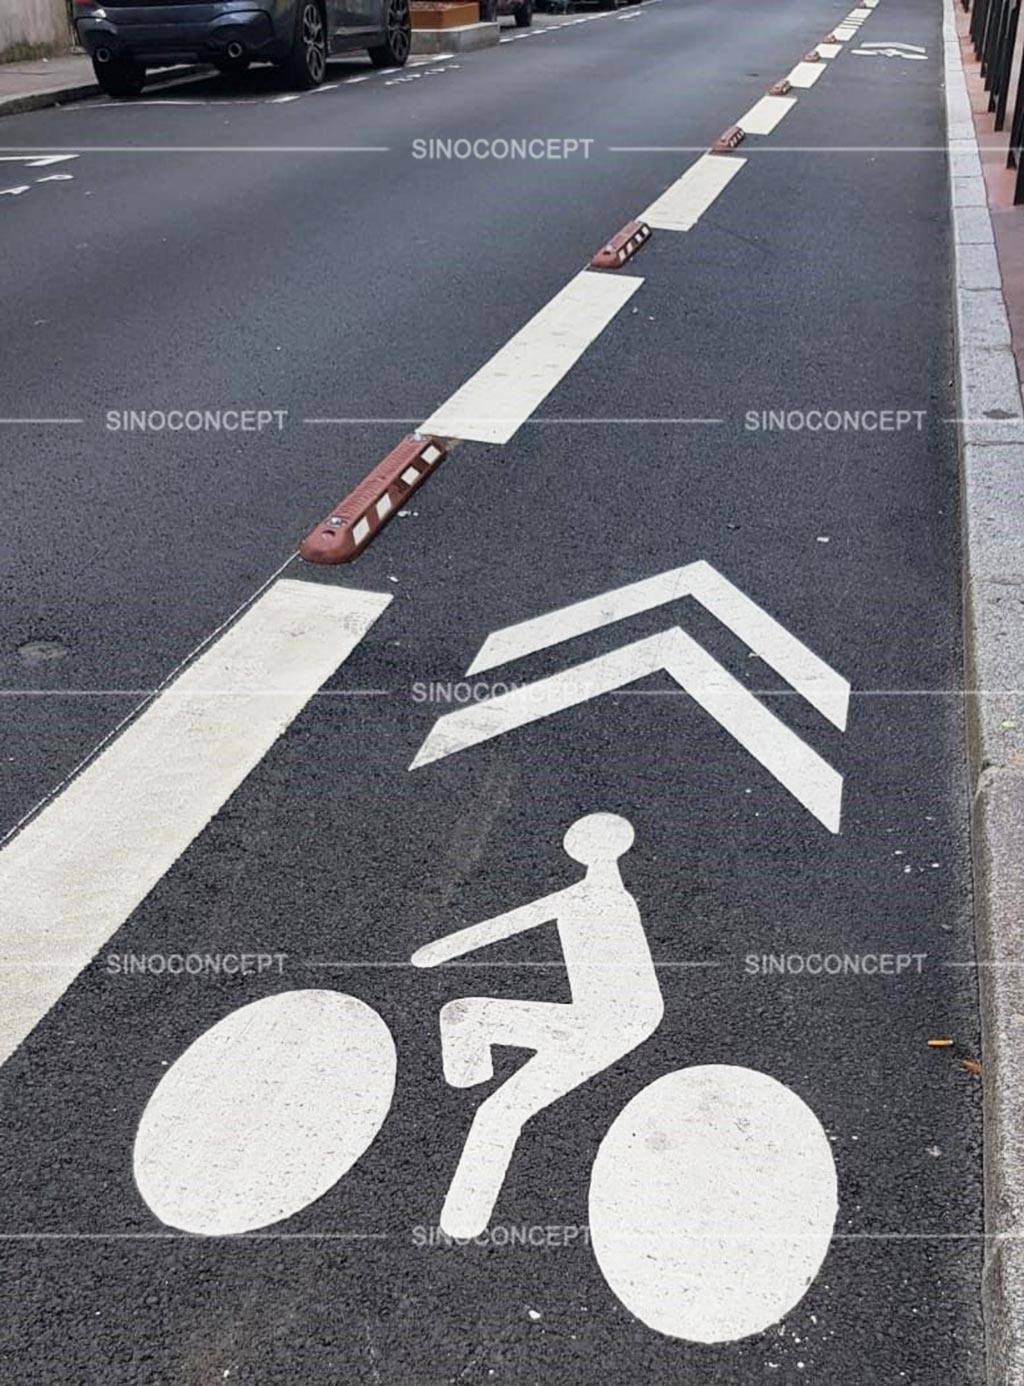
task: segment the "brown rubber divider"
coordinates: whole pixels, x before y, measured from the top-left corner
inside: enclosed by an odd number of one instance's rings
[[[801,61],[808,63],[816,63],[822,61],[821,56],[817,49],[811,49],[804,57]]]
[[[593,257],[590,263],[591,268],[606,269],[617,269],[633,256],[651,236],[651,228],[644,222],[633,219],[611,238]]]
[[[741,143],[745,137],[745,132],[737,125],[732,125],[722,132],[711,147],[711,152],[718,153],[729,152]]]
[[[302,541],[299,552],[304,561],[316,564],[340,564],[353,561],[405,501],[447,455],[447,448],[436,438],[410,435],[386,456]]]
[[[783,78],[768,88],[767,93],[769,95],[780,96],[788,94],[792,90],[792,86],[788,78]]]

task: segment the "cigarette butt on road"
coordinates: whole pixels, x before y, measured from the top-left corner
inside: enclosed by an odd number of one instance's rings
[[[941,1038],[927,1040],[928,1047],[935,1048],[948,1048],[953,1046],[954,1042],[952,1039]]]
[[[964,1070],[970,1073],[978,1076],[982,1076],[982,1064],[976,1061],[969,1059],[965,1059],[961,1061],[961,1065]]]

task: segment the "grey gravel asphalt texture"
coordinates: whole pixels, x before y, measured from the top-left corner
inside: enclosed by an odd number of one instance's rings
[[[928,63],[841,56],[772,136],[748,144],[749,164],[692,232],[656,234],[631,268],[645,284],[507,447],[463,443],[352,569],[288,573],[395,597],[369,635],[111,942],[110,951],[270,950],[288,955],[283,978],[111,978],[98,958],[0,1071],[0,1378],[15,1383],[740,1383],[972,1385],[982,1380],[980,1087],[958,1060],[977,1055],[964,763],[959,578],[939,7],[927,0],[883,0],[863,36],[926,45]],[[611,232],[645,206],[847,12],[836,0],[719,6],[664,0],[627,21],[611,17],[455,60],[452,70],[389,86],[389,75],[281,105],[270,73],[188,84],[135,107],[96,102],[3,120],[5,150],[75,150],[74,177],[0,204],[0,415],[83,418],[80,425],[4,426],[2,826],[9,829],[292,552],[302,533],[552,296]],[[728,1346],[696,1346],[652,1333],[610,1294],[588,1248],[419,1247],[413,1229],[435,1223],[476,1099],[442,1081],[436,1012],[471,980],[490,994],[566,1000],[558,952],[553,932],[518,940],[468,973],[425,974],[400,966],[421,943],[569,883],[560,837],[575,817],[601,809],[627,815],[637,832],[623,875],[640,906],[665,995],[666,1019],[648,1044],[529,1124],[494,1214],[504,1224],[585,1224],[588,1173],[600,1138],[628,1099],[660,1074],[695,1063],[741,1064],[772,1074],[806,1100],[829,1134],[840,1180],[838,1233],[820,1275],[784,1324]],[[337,1187],[266,1242],[166,1238],[132,1183],[131,1148],[140,1113],[169,1060],[241,1002],[301,986],[334,986],[374,1005],[395,1033],[400,1062],[395,1106],[375,1145]],[[663,675],[422,769],[406,769],[439,712],[413,686],[460,679],[489,631],[700,558],[707,560],[853,683],[849,728],[838,733],[694,604],[679,609],[685,628],[846,777],[842,831],[833,837]],[[285,432],[256,438],[115,435],[103,427],[107,409],[242,406],[288,409]],[[417,161],[413,138],[557,134],[594,140],[592,158],[564,164]],[[926,410],[922,429],[884,435],[749,431],[748,410],[817,408]],[[750,976],[744,958],[759,953],[925,953],[922,972],[893,977]],[[58,641],[66,657],[30,664],[18,647]],[[516,671],[531,680],[565,665],[554,650]],[[719,419],[719,424],[583,423],[625,417]],[[580,660],[615,644],[606,630],[573,643]],[[665,628],[663,610],[628,622],[631,639]],[[310,426],[324,416],[397,422]],[[387,147],[388,153],[330,153],[336,145]]]

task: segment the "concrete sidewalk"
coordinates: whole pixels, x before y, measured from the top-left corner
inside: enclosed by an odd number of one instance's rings
[[[1024,418],[1019,371],[1024,359],[1024,208],[1012,206],[1014,175],[1006,170],[1006,134],[996,136],[967,30],[969,15],[953,0],[946,0],[944,46],[956,275],[955,286],[964,562],[965,652],[970,763],[976,933],[983,1034],[986,1245],[983,1298],[986,1321],[988,1379],[992,1386],[1020,1386],[1024,1375],[1024,1051],[1020,1040],[1024,1013],[1024,855]]]
[[[99,94],[90,59],[83,55],[73,54],[67,56],[21,62],[0,64],[0,116],[71,102]],[[162,79],[175,79],[203,70],[201,65],[168,68],[150,77],[150,83],[159,84]]]
[[[90,60],[83,55],[70,55],[64,57],[0,64],[0,116],[75,100],[98,93]]]

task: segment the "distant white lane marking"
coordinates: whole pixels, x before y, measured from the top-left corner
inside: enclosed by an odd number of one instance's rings
[[[835,59],[843,49],[843,43],[821,43],[816,46],[816,50],[821,58],[828,60]]]
[[[616,277],[584,271],[575,277],[447,401],[420,425],[421,432],[491,443],[507,443],[642,284],[641,278],[625,276]]]
[[[49,175],[35,180],[36,184],[42,184],[65,181],[74,181],[74,175],[63,173],[59,173]]]
[[[750,135],[769,135],[797,103],[797,97],[765,95],[744,115],[736,122],[744,133]]]
[[[855,37],[857,31],[855,26],[843,24],[835,27],[832,32],[836,40],[843,42],[847,41]]]
[[[18,185],[10,188],[0,189],[0,196],[19,196],[30,190],[30,185]]]
[[[389,603],[392,596],[281,579],[220,637],[0,852],[0,1065],[7,1059],[234,792],[324,682],[343,663]]]
[[[801,62],[796,65],[787,76],[792,87],[804,89],[812,87],[819,79],[827,68],[821,63],[811,63]]]
[[[640,215],[639,219],[656,229],[686,231],[694,226],[745,164],[745,159],[711,154],[706,154],[695,162],[691,167]]]

